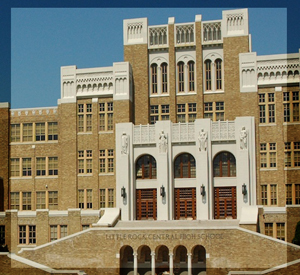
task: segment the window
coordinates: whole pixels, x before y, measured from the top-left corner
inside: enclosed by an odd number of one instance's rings
[[[165,63],[164,62],[161,66],[162,83],[162,93],[164,94],[168,93],[168,65]]]
[[[30,123],[23,123],[23,130],[22,141],[25,142],[29,141],[32,142],[33,140],[32,125],[34,124]]]
[[[174,162],[174,170],[175,178],[195,178],[196,176],[196,166],[194,157],[190,154],[186,153],[183,153],[176,157],[176,158]]]
[[[94,190],[90,189],[82,189],[78,190],[78,207],[82,209],[92,209],[92,205],[93,197],[92,192]]]
[[[48,194],[48,206],[49,210],[57,210],[58,208],[58,191],[49,191]]]
[[[31,176],[32,174],[31,162],[31,158],[22,158],[22,176]]]
[[[58,175],[58,157],[49,157],[48,160],[48,175]]]
[[[295,204],[299,205],[300,203],[300,184],[295,184],[289,183],[291,184],[286,184],[286,204],[289,205]]]
[[[11,192],[10,195],[10,209],[13,209],[20,210],[20,196],[19,192]]]
[[[151,67],[151,90],[152,94],[157,94],[158,90],[157,92],[157,64],[152,64]]]
[[[89,229],[90,227],[90,225],[88,224],[84,224],[86,225],[82,225],[82,231],[85,230]]]
[[[10,131],[11,129],[11,142],[20,142],[20,124],[11,124]]]
[[[285,154],[284,163],[285,167],[290,167],[295,168],[300,167],[300,142],[285,142]]]
[[[89,104],[78,104],[78,132],[91,132],[92,130],[92,104],[88,103]]]
[[[190,92],[194,92],[195,90],[195,67],[194,69],[195,63],[193,61],[189,61],[188,64],[188,69],[189,83],[189,87],[188,91]]]
[[[110,188],[99,189],[100,193],[99,192],[100,203],[100,208],[110,207],[114,207],[114,189]]]
[[[36,192],[36,209],[46,209],[46,192],[44,191],[40,191]]]
[[[19,244],[24,244],[28,245],[31,244],[36,244],[36,226],[34,225],[19,225]]]
[[[35,126],[35,140],[38,141],[45,141],[45,123],[36,123]]]
[[[48,122],[48,141],[51,141],[58,140],[58,123],[56,122]]]
[[[10,161],[10,176],[13,177],[19,177],[20,175],[20,162],[19,158],[12,158]]]
[[[156,167],[156,160],[150,155],[144,155],[139,158],[136,163],[136,179],[156,179],[156,172],[157,174]]]
[[[22,195],[22,210],[31,210],[31,192],[23,192],[21,193]]]
[[[196,118],[196,103],[188,103],[184,104],[177,104],[177,122],[183,123],[188,122],[194,122]]]
[[[277,205],[277,185],[275,184],[263,184],[265,185],[261,185],[261,195],[262,205],[269,206]]]
[[[36,160],[36,176],[57,176],[58,174],[58,157],[37,157]]]
[[[300,117],[299,102],[300,104],[299,97],[299,91],[291,91],[289,92],[285,92],[283,93],[283,97],[284,117],[284,122],[298,122],[300,121]]]
[[[99,131],[113,131],[113,102],[107,102],[105,103],[99,103]]]
[[[204,64],[205,64],[205,91],[211,91],[212,89],[212,83],[211,66],[211,60],[206,60]]]
[[[285,241],[285,223],[283,222],[275,223],[269,222],[264,224],[265,226],[265,235]]]
[[[261,143],[260,146],[260,167],[264,169],[267,168],[276,168],[277,164],[276,157],[276,143]]]
[[[180,61],[182,62],[179,62],[177,66],[178,70],[178,92],[184,92],[184,62]]]
[[[161,120],[169,120],[169,105],[151,105],[150,108],[150,124],[155,124],[156,121]]]
[[[46,174],[46,158],[44,157],[39,157],[37,158],[36,159],[36,176],[45,176]]]
[[[222,61],[221,59],[217,59],[215,62],[215,66],[216,74],[215,72],[216,78],[216,90],[222,90]]]
[[[4,225],[0,225],[0,245],[7,243],[5,241],[5,226]]]
[[[213,120],[213,121],[217,121],[219,120],[224,121],[225,119],[225,111],[224,113],[225,106],[224,102],[208,102],[204,103],[204,118],[209,118]]]
[[[91,174],[92,172],[92,150],[80,150],[82,151],[78,151],[78,173],[81,174]]]
[[[103,149],[99,151],[99,173],[113,173],[114,171],[114,150],[112,149]]]
[[[64,237],[68,235],[67,232],[67,225],[50,225],[50,242]]]
[[[215,157],[213,161],[214,177],[236,177],[236,161],[234,155],[228,152],[222,152],[218,154]]]
[[[275,123],[275,94],[273,93],[265,93],[263,94],[259,94],[259,122],[262,123]]]

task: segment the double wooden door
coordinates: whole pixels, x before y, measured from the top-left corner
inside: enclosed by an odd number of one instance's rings
[[[137,189],[136,192],[136,219],[139,220],[143,220],[152,219],[156,220],[157,216],[157,190],[155,189]]]
[[[175,188],[175,217],[176,220],[183,219],[188,219],[188,218],[192,219],[196,219],[196,188]]]
[[[222,219],[231,218],[236,219],[236,187],[215,187],[214,190],[214,218],[217,219]]]

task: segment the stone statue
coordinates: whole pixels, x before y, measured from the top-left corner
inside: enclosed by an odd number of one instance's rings
[[[163,130],[162,130],[160,134],[159,135],[159,153],[163,153],[167,152],[167,137]]]
[[[121,137],[121,144],[122,148],[121,153],[123,154],[127,154],[128,146],[128,137],[126,133],[124,131]]]
[[[241,131],[240,132],[240,149],[245,150],[243,149],[247,149],[247,129],[246,131],[245,127],[242,127]]]
[[[199,135],[198,139],[200,144],[199,149],[201,151],[206,151],[207,145],[207,132],[205,132],[203,128],[202,128],[200,132],[199,131]]]

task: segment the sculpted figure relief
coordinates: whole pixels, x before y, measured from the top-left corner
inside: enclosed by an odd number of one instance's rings
[[[163,153],[167,152],[167,137],[165,133],[163,132],[165,131],[161,131],[160,135],[159,136],[159,153]]]
[[[240,149],[245,150],[243,149],[247,149],[247,129],[246,131],[245,127],[242,127],[241,131],[240,132]]]
[[[198,139],[200,144],[199,149],[201,151],[206,151],[207,147],[207,132],[205,132],[203,128],[202,128],[200,132],[199,131],[199,135]]]
[[[127,154],[128,148],[128,137],[126,133],[124,131],[121,137],[121,149],[122,147],[121,153],[123,154]]]

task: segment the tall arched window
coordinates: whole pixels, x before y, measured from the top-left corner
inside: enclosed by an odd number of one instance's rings
[[[157,64],[152,64],[151,67],[151,80],[152,92],[153,94],[157,94]]]
[[[167,63],[163,63],[161,66],[161,74],[162,78],[161,76],[162,82],[162,93],[168,93],[168,81],[167,76],[168,78],[167,71],[167,67],[168,67]]]
[[[206,60],[205,63],[205,90],[208,91],[212,90],[212,86],[211,79],[212,81],[211,68],[211,60]]]
[[[139,158],[136,163],[136,179],[156,179],[157,173],[156,164],[156,160],[150,155],[144,155]]]
[[[214,177],[236,177],[236,161],[234,155],[229,152],[222,152],[218,154],[217,154],[214,159],[213,164],[214,173]]]
[[[222,61],[221,59],[217,59],[215,62],[216,76],[216,90],[222,90]]]
[[[178,92],[184,92],[184,62],[180,61],[178,64]]]
[[[176,157],[174,165],[174,170],[175,178],[195,178],[196,176],[196,168],[195,161],[194,157],[190,154],[186,153],[183,153]]]
[[[189,83],[189,92],[194,91],[195,91],[195,82],[194,71],[195,73],[194,67],[194,63],[195,65],[194,61],[189,61],[188,63]]]

